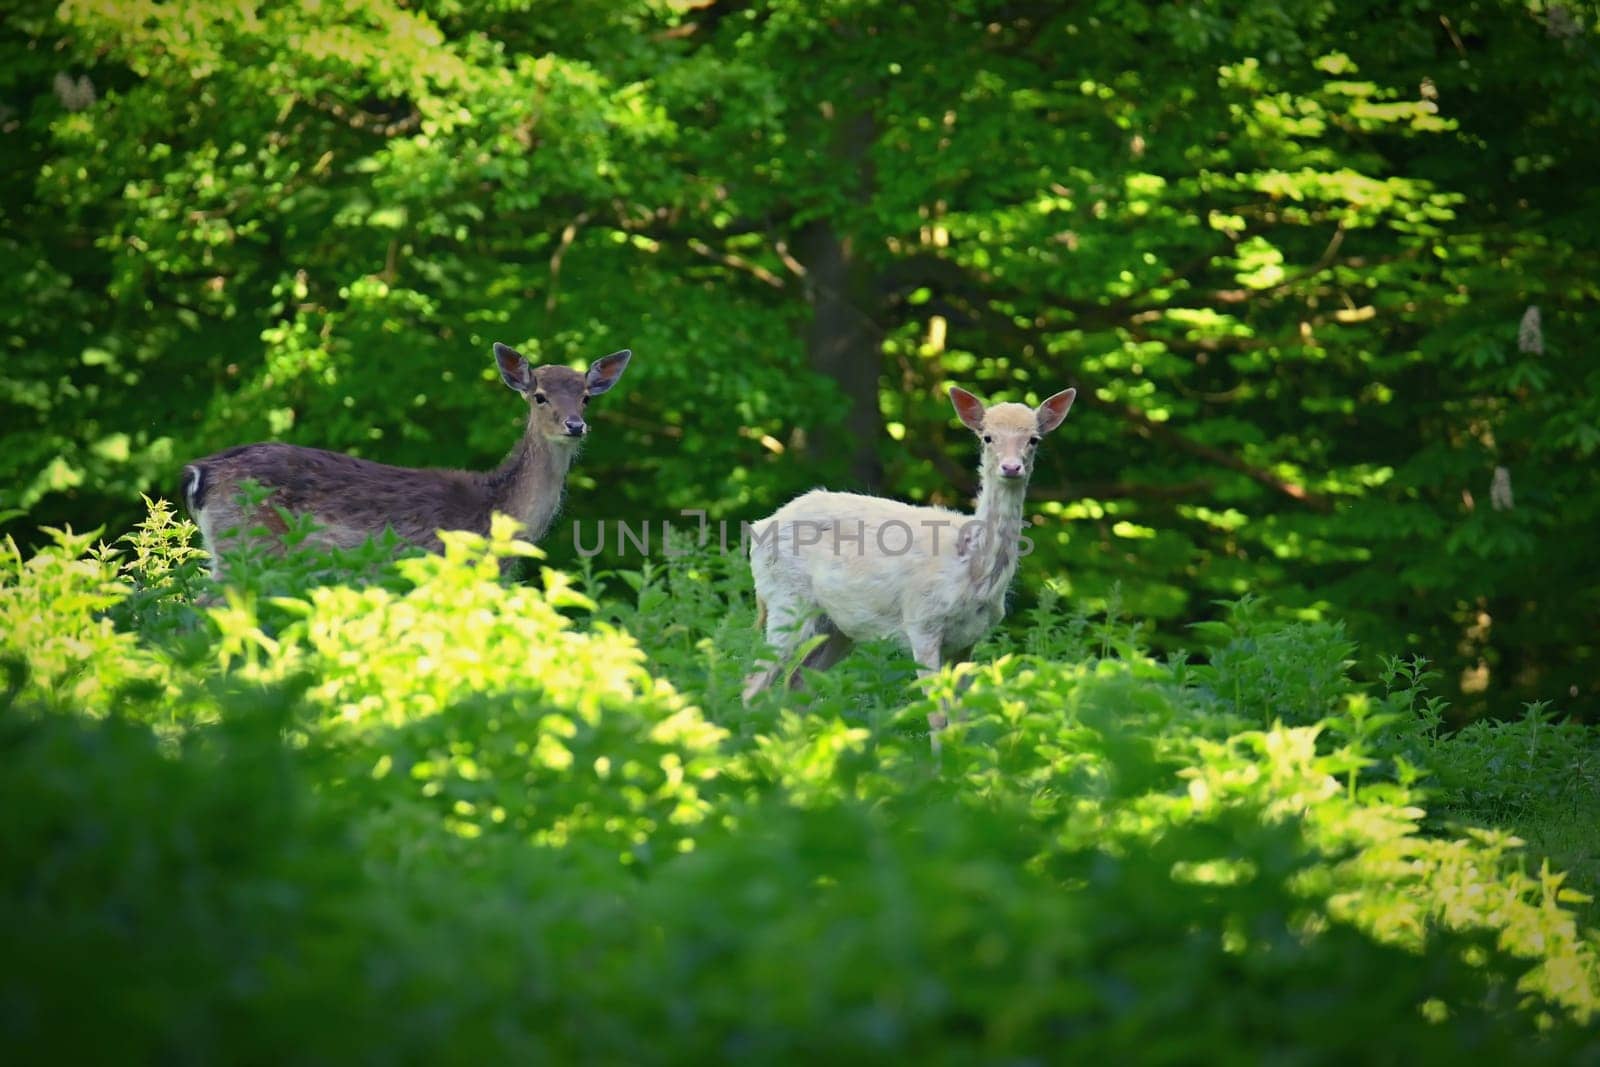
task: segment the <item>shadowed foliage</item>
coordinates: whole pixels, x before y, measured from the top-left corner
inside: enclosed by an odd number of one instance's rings
[[[449,536],[445,554],[380,565],[374,552],[363,585],[324,585],[327,559],[298,551],[266,568],[241,559],[225,596],[207,583],[183,525],[159,507],[118,550],[64,533],[36,554],[0,553],[0,757],[1,1019],[17,1062],[447,1061],[814,1062],[822,1054],[942,1062],[1098,1057],[1136,1063],[1497,1059],[1563,1065],[1595,1058],[1600,962],[1584,882],[1473,815],[1518,797],[1510,822],[1594,809],[1594,730],[1537,709],[1519,723],[1447,735],[1423,665],[1394,662],[1377,687],[1350,680],[1350,646],[1331,624],[1282,624],[1244,600],[1203,633],[1204,655],[1155,659],[1126,623],[1041,603],[1016,635],[996,634],[962,678],[945,671],[918,692],[904,657],[865,647],[854,670],[814,676],[803,705],[774,695],[744,708],[736,693],[751,646],[749,575],[715,552],[616,576],[635,596],[596,602],[554,569],[537,589],[499,579],[512,528]],[[921,723],[966,681],[940,760],[930,756]]]
[[[1219,599],[1266,591],[1282,613],[1343,618],[1366,647],[1419,652],[1442,666],[1457,715],[1507,714],[1522,700],[1559,698],[1588,713],[1596,707],[1597,570],[1581,565],[1600,536],[1600,381],[1585,329],[1596,308],[1600,62],[1593,5],[1486,0],[1469,4],[1013,3],[740,2],[240,4],[22,0],[0,28],[0,244],[13,268],[0,280],[3,506],[29,510],[9,527],[34,544],[37,524],[127,527],[141,490],[173,495],[183,460],[247,440],[282,439],[404,464],[488,467],[516,429],[485,361],[492,340],[562,363],[627,344],[645,357],[603,414],[549,549],[571,559],[571,521],[662,519],[686,507],[748,519],[815,485],[880,487],[916,501],[958,502],[975,490],[966,445],[941,401],[949,381],[1000,401],[1076,384],[1082,409],[1035,479],[1037,558],[1022,579],[1103,608],[1114,586],[1168,648]]]

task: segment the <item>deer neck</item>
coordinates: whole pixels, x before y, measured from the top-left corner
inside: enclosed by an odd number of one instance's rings
[[[975,593],[981,600],[1004,595],[1017,569],[1026,490],[1026,478],[1006,479],[989,472],[986,463],[974,518],[982,526],[969,563],[969,575]]]
[[[565,479],[576,453],[575,445],[553,442],[536,430],[531,419],[522,438],[487,480],[491,507],[523,522],[526,528],[522,535],[526,540],[537,541],[544,535],[560,506]]]

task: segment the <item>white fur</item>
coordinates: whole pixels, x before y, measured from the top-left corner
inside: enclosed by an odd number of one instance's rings
[[[187,479],[185,490],[186,499],[192,502],[203,478],[202,467],[192,465],[185,468]]]
[[[776,654],[746,680],[746,701],[776,681],[793,652],[814,636],[829,637],[805,662],[821,669],[838,660],[856,640],[892,639],[911,652],[923,677],[938,670],[942,662],[965,655],[1004,615],[1006,594],[1018,562],[1026,486],[1038,438],[1056,427],[1072,403],[1072,391],[1055,395],[1037,410],[1018,404],[1001,404],[984,410],[971,395],[956,389],[951,395],[963,420],[984,441],[981,490],[975,515],[863,495],[817,490],[802,495],[752,527],[751,564],[758,600],[766,615],[766,638]],[[942,714],[933,723],[935,731],[944,724]]]
[[[757,588],[768,610],[768,639],[778,648],[787,643],[782,631],[820,609],[837,629],[854,640],[891,639],[916,652],[915,635],[939,636],[941,650],[969,647],[1000,617],[1008,572],[993,579],[972,573],[976,550],[989,539],[981,535],[982,518],[941,508],[923,507],[862,495],[818,490],[802,495],[753,528],[752,567]]]
[[[215,512],[210,508],[202,508],[193,515],[205,545],[210,546],[218,544]],[[213,579],[222,580],[223,573],[220,556],[213,550],[209,555],[210,562],[209,569]],[[198,484],[198,471],[194,480]]]

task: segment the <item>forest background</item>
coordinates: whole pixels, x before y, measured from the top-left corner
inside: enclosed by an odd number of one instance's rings
[[[0,501],[5,533],[37,546],[47,525],[124,532],[145,513],[140,494],[173,496],[184,460],[230,444],[277,438],[409,465],[492,466],[519,432],[520,405],[494,381],[490,342],[507,341],[537,360],[579,364],[622,346],[637,354],[621,389],[606,397],[546,548],[557,565],[575,561],[571,525],[676,521],[682,508],[736,523],[819,483],[965,507],[974,489],[975,442],[952,419],[944,389],[956,382],[988,399],[1033,400],[1076,385],[1079,405],[1038,461],[1018,607],[1050,588],[1073,604],[1146,622],[1157,648],[1184,647],[1218,600],[1254,593],[1288,616],[1342,620],[1365,649],[1422,655],[1440,667],[1457,721],[1547,700],[1590,719],[1599,715],[1600,371],[1589,337],[1600,288],[1600,22],[1593,5],[1531,2],[821,3],[366,0],[272,4],[20,0],[0,23]]]

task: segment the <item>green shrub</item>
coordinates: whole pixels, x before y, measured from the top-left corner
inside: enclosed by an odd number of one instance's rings
[[[114,555],[106,551],[89,551],[96,535],[51,530],[52,545],[28,558],[9,537],[0,547],[0,662],[4,665],[12,698],[53,709],[103,715],[129,695],[146,692],[159,676],[157,664],[133,633],[118,630],[107,612],[127,596]]]
[[[1348,678],[1349,647],[1336,627],[1282,626],[1238,605],[1208,662],[1150,658],[1122,622],[1065,618],[1053,603],[987,643],[981,660],[918,686],[902,655],[871,648],[795,693],[739,708],[736,682],[754,638],[738,566],[697,555],[619,578],[633,596],[596,602],[547,568],[533,587],[499,579],[511,532],[450,538],[446,554],[379,565],[359,584],[327,584],[325,564],[295,556],[214,590],[185,549],[183,528],[158,510],[120,554],[66,534],[33,558],[8,555],[0,590],[11,682],[0,717],[0,946],[0,1019],[21,1058],[44,1061],[486,1062],[878,1059],[934,1061],[1321,1062],[1484,1057],[1559,1064],[1600,1056],[1598,938],[1570,909],[1584,899],[1546,866],[1536,873],[1506,830],[1451,830],[1423,808],[1429,797],[1461,803],[1476,776],[1510,797],[1592,738],[1539,712],[1521,726],[1444,734],[1415,662],[1371,694]],[[940,760],[928,751],[925,717],[940,699],[960,702]]]

